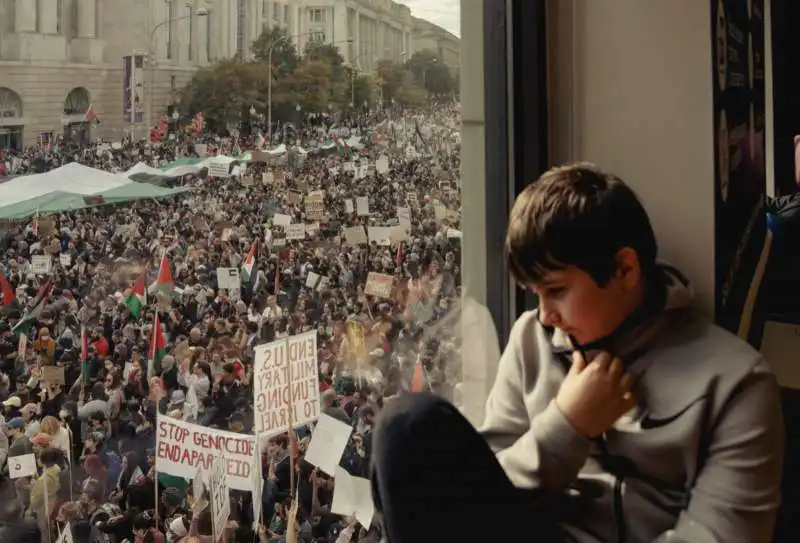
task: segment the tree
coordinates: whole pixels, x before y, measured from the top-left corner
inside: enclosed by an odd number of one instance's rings
[[[309,41],[306,46],[304,53],[304,61],[308,62],[312,61],[321,62],[329,66],[330,70],[329,103],[342,107],[348,103],[350,99],[350,71],[344,63],[344,59],[341,54],[339,48],[334,45],[313,41]]]
[[[333,68],[344,66],[344,59],[338,47],[334,45],[315,41],[309,41],[306,45],[304,53],[304,59],[309,60],[313,60],[325,62]]]
[[[261,90],[266,86],[268,74],[265,64],[252,62],[244,62],[239,59],[227,59],[209,67],[198,70],[183,91],[181,101],[181,110],[190,115],[202,112],[208,123],[213,127],[220,128],[231,122],[238,122],[251,106],[263,108],[265,104],[261,96]]]
[[[361,74],[356,76],[352,83],[352,92],[354,105],[362,105],[366,102],[371,107],[376,103],[376,94],[377,86],[373,77],[368,74]]]
[[[403,66],[397,64],[390,60],[382,60],[378,62],[377,70],[377,74],[381,84],[381,88],[384,102],[389,102],[394,99],[396,100],[398,91],[407,80],[408,73]]]
[[[457,83],[450,70],[435,53],[426,49],[414,53],[407,63],[406,67],[413,74],[415,82],[426,90],[431,94],[441,96],[452,95],[456,93]]]
[[[295,74],[296,83],[300,86],[296,92],[298,100],[304,111],[311,113],[316,113],[327,111],[330,96],[331,66],[323,61],[307,61],[299,68]]]
[[[276,77],[281,77],[286,76],[294,72],[297,68],[300,62],[300,58],[290,36],[286,30],[277,26],[270,28],[264,27],[261,34],[253,43],[252,48],[256,59],[263,62],[268,62],[270,49],[272,47],[272,63],[274,68],[273,73]]]

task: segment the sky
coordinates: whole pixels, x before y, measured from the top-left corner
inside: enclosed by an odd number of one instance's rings
[[[460,37],[460,0],[399,0],[399,2],[408,6],[411,10],[413,16],[428,20],[444,28],[455,35]]]

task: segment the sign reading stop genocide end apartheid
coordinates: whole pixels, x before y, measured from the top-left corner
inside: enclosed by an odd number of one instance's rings
[[[317,359],[317,333],[316,330],[273,342],[256,348],[254,370],[254,390],[255,432],[261,439],[285,432],[291,422],[294,427],[305,425],[317,419],[320,411],[319,386],[319,377]]]
[[[227,483],[231,488],[246,491],[252,491],[252,479],[251,474],[254,436],[216,430],[171,418],[159,416],[157,422],[156,467],[158,472],[189,479],[195,478],[200,466],[207,479],[215,458],[221,454],[227,464]]]

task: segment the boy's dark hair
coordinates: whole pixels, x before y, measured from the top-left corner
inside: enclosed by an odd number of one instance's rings
[[[58,464],[62,458],[60,450],[55,448],[46,448],[40,452],[39,456],[39,460],[43,466],[50,467]]]
[[[644,277],[651,276],[655,267],[657,244],[648,215],[633,190],[618,178],[589,163],[577,163],[551,169],[523,190],[516,199],[510,215],[505,245],[505,255],[512,275],[519,284],[527,285],[539,283],[547,271],[560,270],[572,265],[588,273],[599,286],[605,285],[614,273],[616,255],[621,248],[628,247],[636,251]]]

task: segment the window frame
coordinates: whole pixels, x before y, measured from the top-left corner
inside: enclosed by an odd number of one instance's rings
[[[530,291],[519,288],[511,278],[503,251],[508,216],[516,196],[531,182],[538,178],[548,167],[546,13],[544,3],[527,0],[485,0],[483,7],[484,71],[485,191],[486,219],[485,229],[486,257],[486,305],[493,318],[502,346],[507,342],[510,330],[518,316],[537,305],[536,297]]]

